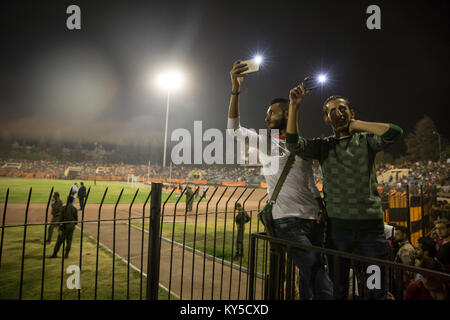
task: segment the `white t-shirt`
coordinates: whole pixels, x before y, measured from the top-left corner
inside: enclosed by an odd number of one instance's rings
[[[296,217],[304,219],[317,219],[319,208],[316,198],[321,196],[315,185],[311,161],[307,161],[296,155],[295,161],[282,187],[272,211],[274,220],[287,217]],[[285,146],[285,141],[281,139],[274,139],[272,136],[272,151],[276,148],[281,148],[282,152],[278,155],[273,156],[265,154],[263,150],[259,150],[260,159],[263,166],[262,172],[265,177],[267,184],[267,191],[270,199],[290,153]],[[239,138],[252,135],[257,135],[259,141],[265,138],[256,134],[256,132],[240,126],[240,117],[236,118],[228,118],[227,129],[233,129],[233,135]],[[278,169],[275,173],[268,169],[274,160],[279,162]]]

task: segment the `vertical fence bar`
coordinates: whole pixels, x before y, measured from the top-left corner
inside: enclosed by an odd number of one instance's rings
[[[255,279],[255,256],[256,250],[255,252],[256,246],[256,237],[252,236],[251,235],[250,246],[250,262],[249,271],[250,275],[249,284],[249,300],[256,300],[254,299]]]
[[[5,198],[4,210],[2,220],[2,230],[0,244],[0,271],[1,269],[1,264],[3,248],[4,235],[5,227],[5,221],[6,217],[7,207],[9,196],[9,189],[8,187]]]
[[[88,201],[91,188],[92,187],[89,187],[87,193],[82,209],[81,229],[80,236],[80,251],[79,264],[80,272],[82,269],[82,254],[83,244],[84,230],[84,226],[85,208]],[[81,298],[81,287],[78,291],[78,300],[82,299]],[[80,285],[81,283],[82,275],[82,271],[80,274]]]
[[[240,292],[241,277],[242,269],[242,261],[244,254],[244,247],[242,244],[242,251],[240,259],[239,275],[238,290],[238,298],[239,300]],[[245,205],[247,201],[254,192],[256,190],[254,189],[253,188],[247,197],[244,201],[242,205],[242,209],[245,210]],[[245,297],[247,297],[248,291],[248,277],[249,275],[247,271],[246,284],[246,290]],[[251,216],[252,212],[250,210],[250,217],[249,236],[249,241],[248,243],[250,244],[251,224]],[[249,257],[250,251],[248,250],[248,262],[250,259],[250,255]],[[245,231],[245,226],[244,229]]]
[[[124,190],[124,188],[122,188],[118,198],[114,207],[113,224],[113,252],[112,271],[112,289],[111,287],[112,292],[111,299],[114,300],[115,278],[115,262],[116,242],[116,223],[117,211],[117,207],[119,203]]]
[[[162,207],[161,220],[160,233],[160,237],[159,241],[160,245],[161,246],[162,241],[163,227],[164,223],[164,219],[165,207],[167,203],[171,197],[175,190],[175,188],[174,187],[169,195],[166,199]],[[161,248],[160,246],[159,250],[161,250]]]
[[[206,261],[206,256],[207,242],[206,244],[207,238],[207,230],[208,218],[209,204],[215,194],[218,189],[218,187],[216,187],[210,198],[207,203],[205,217],[205,232],[204,239],[203,258],[203,268],[202,287],[202,301],[204,297],[204,283],[205,279]]]
[[[178,199],[175,204],[174,208],[173,221],[172,229],[171,246],[170,263],[169,282],[169,299],[170,301],[170,296],[172,280],[172,276],[173,258],[173,253],[174,239],[176,220],[176,216],[177,206],[183,195],[187,189],[187,185],[180,195]],[[186,195],[186,208],[188,205],[188,200]]]
[[[195,267],[196,243],[197,224],[198,220],[198,213],[199,205],[203,198],[204,198],[204,194],[203,193],[200,199],[197,203],[195,218],[194,229],[193,250],[192,265],[191,286],[191,300],[193,300],[193,296],[194,280],[194,267]]]
[[[95,286],[94,296],[94,300],[97,300],[98,277],[98,265],[100,236],[100,223],[102,206],[108,190],[108,187],[107,187],[102,198],[99,208],[98,216],[97,235],[96,257]]]
[[[406,196],[407,214],[407,219],[408,237],[410,243],[411,241],[411,232],[412,234],[411,225],[411,217],[410,206],[409,189],[409,184],[407,184],[406,187]]]
[[[214,293],[215,273],[215,266],[216,250],[217,230],[218,209],[218,207],[219,203],[226,192],[228,188],[227,186],[224,191],[219,198],[216,204],[215,215],[214,235],[213,255],[214,261],[213,259],[212,278],[212,285],[211,296],[211,300],[214,300]]]
[[[145,201],[143,207],[142,223],[141,238],[141,259],[140,270],[141,268],[140,277],[140,300],[142,300],[143,276],[143,260],[144,252],[143,254],[144,246],[144,238],[145,232],[144,234],[145,226],[145,208],[148,201],[151,195],[152,191],[151,190]]]
[[[152,183],[150,218],[150,230],[148,248],[147,277],[146,300],[158,300],[159,279],[160,259],[160,234],[159,236],[160,228],[161,205],[162,189],[162,183]],[[170,296],[170,290],[169,292],[169,298]]]
[[[67,197],[66,205],[64,208],[63,221],[61,225],[63,230],[62,233],[62,250],[61,265],[60,286],[60,300],[64,299],[63,298],[63,293],[64,273],[65,251],[66,247],[65,248],[66,243],[66,239],[64,233],[64,228],[66,224],[65,218],[65,214],[69,205],[69,199],[72,195],[72,186]],[[72,203],[73,205],[75,201],[75,197],[73,197]],[[58,231],[58,238],[60,233]]]
[[[267,192],[266,192],[263,197],[259,200],[258,205],[257,213],[261,212],[260,211],[261,204],[262,200],[266,198],[268,196]],[[256,255],[255,260],[258,261],[258,249],[259,241],[257,241],[256,244]],[[263,244],[263,259],[262,263],[264,267],[264,259],[265,245],[266,241],[264,241]],[[259,233],[259,231],[260,221],[258,217],[257,222],[257,228],[256,232]],[[264,291],[262,286],[261,295],[261,299],[263,299],[264,295]],[[264,282],[263,285],[264,287]]]
[[[130,254],[131,246],[130,248],[131,226],[131,213],[132,207],[139,191],[139,188],[138,188],[129,207],[128,224],[128,241],[127,260],[127,300],[129,300],[129,290],[130,272]]]
[[[231,295],[232,281],[233,261],[234,241],[235,229],[236,223],[235,225],[236,209],[236,203],[238,203],[241,198],[245,193],[248,188],[246,187],[244,190],[235,202],[233,208],[233,224],[232,239],[231,258],[230,278],[229,291],[229,300],[231,300]]]
[[[32,191],[32,187],[30,187],[27,203],[25,215],[24,231],[23,240],[22,256],[21,261],[21,270],[20,283],[19,296],[19,300],[22,300],[23,286],[24,263],[25,254],[26,238],[27,229],[28,217],[28,213],[29,207]]]
[[[193,194],[190,198],[191,199],[187,199],[187,195],[186,198],[185,219],[184,222],[183,239],[182,246],[182,258],[181,275],[180,294],[180,300],[182,300],[183,286],[184,265],[185,245],[187,219],[187,215],[188,203],[190,203],[190,201],[194,201],[193,199],[199,190],[200,187],[197,187],[196,191]]]
[[[423,237],[425,237],[427,232],[427,226],[429,230],[430,223],[429,219],[429,215],[427,215],[426,223],[425,221],[425,217],[423,193],[422,183],[420,186],[420,198],[421,206],[422,220],[421,224],[422,228]]]
[[[223,282],[224,266],[225,252],[226,236],[227,216],[228,208],[228,204],[231,199],[236,191],[237,191],[238,187],[237,186],[229,197],[225,205],[225,209],[224,226],[223,245],[222,250],[222,261],[221,280],[220,291],[219,300],[222,300]]]
[[[46,251],[47,236],[48,220],[48,211],[50,203],[53,193],[54,187],[52,187],[47,204],[45,217],[44,236],[43,256],[42,268],[41,285],[41,293],[40,300],[43,300],[44,290],[45,269]]]
[[[293,288],[292,279],[292,247],[289,245],[287,248],[287,261],[286,280],[286,300],[292,300],[292,286]]]

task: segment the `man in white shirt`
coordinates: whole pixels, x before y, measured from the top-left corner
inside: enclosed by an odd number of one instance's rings
[[[319,212],[324,209],[321,197],[315,185],[311,162],[296,156],[295,161],[282,187],[273,209],[274,228],[277,237],[307,245],[320,245],[321,236],[318,232],[318,222],[323,219],[323,215],[319,216]],[[262,172],[266,179],[269,198],[271,197],[289,155],[284,138],[287,123],[289,100],[281,98],[277,98],[270,103],[265,120],[269,128],[279,130],[279,136],[271,139],[270,144],[270,152],[259,149],[259,154],[263,167]],[[323,268],[319,254],[312,251],[306,251],[295,249],[292,253],[294,263],[300,268],[300,299],[308,300],[315,299],[333,299],[333,285],[327,273]],[[247,70],[247,66],[238,60],[234,64],[230,73],[232,84],[232,89],[228,115],[228,132],[239,139],[247,136],[256,135],[260,146],[264,143],[266,138],[253,131],[240,126],[239,109],[239,96],[242,82],[244,77],[241,73]],[[278,165],[274,165],[273,161],[278,161]]]
[[[76,181],[73,186],[72,184],[71,191],[71,197],[73,197],[73,201],[71,203],[73,206],[75,203],[76,196],[78,192],[79,191],[78,184]]]

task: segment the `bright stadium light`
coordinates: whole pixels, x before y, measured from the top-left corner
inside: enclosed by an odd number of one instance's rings
[[[167,91],[166,119],[165,127],[164,144],[163,165],[164,169],[166,165],[166,159],[167,139],[168,121],[169,109],[170,93],[176,89],[179,89],[184,83],[184,78],[181,72],[174,70],[173,70],[160,74],[157,78],[157,85],[161,88]]]
[[[167,90],[171,90],[180,88],[183,84],[184,80],[182,74],[178,71],[173,70],[165,73],[160,74],[157,79],[157,83],[159,87]]]

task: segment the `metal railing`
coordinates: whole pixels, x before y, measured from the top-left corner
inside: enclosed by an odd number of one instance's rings
[[[89,186],[76,231],[79,236],[79,255],[77,261],[80,272],[81,287],[77,293],[76,299],[89,297],[93,299],[116,299],[119,291],[124,299],[159,299],[162,291],[168,292],[167,299],[274,299],[280,297],[281,278],[286,285],[284,298],[296,298],[294,281],[296,277],[289,249],[286,257],[269,249],[271,242],[282,243],[292,249],[302,246],[263,236],[264,227],[257,218],[257,214],[265,203],[267,196],[266,189],[243,187],[209,186],[207,193],[199,195],[203,185],[195,186],[193,195],[186,199],[187,186],[170,184],[152,183],[150,191],[145,193],[141,209],[136,209],[136,200],[143,192],[136,189],[129,204],[122,203],[124,189],[122,189],[111,207],[104,206],[109,189],[105,189],[98,204],[91,203],[92,191]],[[36,227],[44,227],[43,236],[47,240],[47,228],[51,225],[63,225],[74,221],[49,222],[49,210],[54,188],[51,189],[45,209],[37,209],[31,203],[32,191],[30,187],[25,208],[12,208],[7,204],[11,195],[10,188],[6,191],[2,217],[0,245],[0,286],[4,280],[10,282],[15,271],[21,270],[17,280],[18,294],[13,290],[1,297],[8,299],[24,299],[24,286],[29,289],[31,284],[23,277],[31,272],[40,275],[39,283],[33,283],[38,293],[25,298],[45,299],[45,292],[50,289],[48,283],[48,253],[46,240],[40,249],[35,243],[41,239],[40,231],[36,233]],[[245,225],[244,252],[235,260],[237,233],[235,204],[239,202],[250,217],[249,223]],[[368,262],[366,258],[317,247],[305,248],[316,251],[361,262]],[[64,269],[66,259],[62,253],[59,277],[59,299],[63,299],[67,292],[63,282],[67,276]],[[422,270],[384,261],[377,261],[391,268],[418,272]],[[4,262],[12,252],[20,254],[20,259],[13,264]],[[95,247],[95,262],[86,253],[92,243]],[[99,272],[107,273],[107,285],[99,283]],[[33,247],[34,257],[26,254],[29,242]],[[111,269],[105,271],[107,258],[112,261]],[[23,233],[18,236],[9,231],[21,229]],[[33,221],[29,221],[30,206],[33,207]],[[357,291],[355,271],[352,290]],[[92,297],[86,293],[85,288],[93,288]],[[137,276],[138,288],[130,283]],[[33,271],[28,270],[25,265],[33,265]],[[24,213],[23,220],[19,221],[17,217]],[[192,201],[192,212],[187,204]],[[289,265],[287,272],[282,268]],[[286,278],[275,276],[284,274]],[[65,249],[63,241],[62,246],[63,254]],[[36,264],[37,259],[43,263]],[[59,275],[51,274],[53,278]]]
[[[326,255],[329,261],[331,258],[333,265],[333,270],[329,270],[329,275],[333,283],[334,299],[343,299],[339,294],[340,275],[339,268],[342,259],[347,259],[351,261],[350,263],[353,273],[348,279],[350,283],[348,295],[351,299],[356,300],[367,299],[370,289],[366,285],[366,278],[365,271],[357,270],[363,266],[374,265],[384,270],[387,278],[387,287],[383,286],[382,288],[391,293],[396,300],[402,300],[404,287],[397,296],[394,294],[403,277],[404,273],[408,272],[414,275],[418,274],[435,277],[446,283],[450,283],[450,274],[442,272],[401,264],[387,260],[373,258],[316,246],[299,244],[299,243],[282,239],[270,237],[264,233],[255,233],[251,235],[250,257],[250,270],[249,299],[254,301],[255,297],[254,282],[257,263],[255,249],[259,240],[270,245],[272,244],[282,246],[282,251],[270,249],[270,271],[267,275],[265,285],[266,286],[264,299],[273,300],[285,300],[302,299],[295,290],[297,285],[298,279],[296,272],[297,266],[293,263],[292,252],[294,248]],[[391,276],[395,274],[395,279]]]

